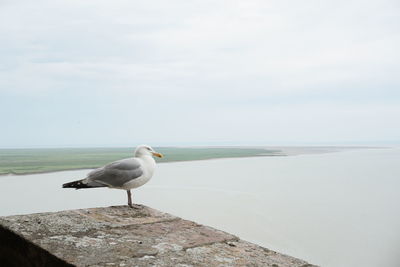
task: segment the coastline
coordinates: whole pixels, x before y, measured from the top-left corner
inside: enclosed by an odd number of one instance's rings
[[[394,213],[399,197],[397,190],[400,171],[398,162],[399,149],[370,149],[348,150],[341,153],[332,153],[300,155],[291,157],[263,157],[204,160],[200,162],[175,162],[171,164],[160,164],[154,177],[149,183],[133,192],[133,202],[148,206],[174,214],[180,217],[232,233],[253,243],[268,247],[276,251],[295,256],[322,266],[354,266],[361,265],[371,267],[379,265],[392,266],[389,262],[395,258],[385,256],[394,246],[392,234],[397,231],[398,214]],[[101,188],[88,190],[64,190],[62,184],[85,175],[86,171],[75,170],[54,173],[27,175],[18,177],[6,176],[0,179],[2,191],[0,210],[2,216],[48,212],[104,206],[124,205],[126,201],[126,194],[120,190]],[[319,244],[330,244],[329,249]],[[368,257],[359,257],[368,253]]]
[[[183,160],[173,160],[169,161],[157,162],[157,164],[171,163],[184,162],[205,161],[222,159],[226,159],[247,158],[268,157],[278,157],[291,156],[289,155],[275,155],[267,154],[265,155],[243,156],[218,157],[210,158],[199,159]],[[44,171],[32,172],[16,173],[12,172],[8,173],[0,173],[0,178],[3,176],[22,176],[40,174],[53,173],[67,171],[91,170],[101,167],[102,166],[96,166],[94,167],[76,168],[72,168],[53,170]]]
[[[236,149],[262,149],[266,151],[265,153],[260,153],[252,155],[225,155],[209,156],[201,158],[201,157],[193,159],[175,159],[158,161],[157,164],[179,162],[188,162],[195,161],[214,160],[218,159],[241,158],[268,157],[276,157],[295,156],[309,154],[320,154],[341,152],[346,151],[358,149],[380,149],[391,148],[389,147],[380,147],[358,146],[290,146],[272,146],[268,147],[242,147]],[[0,178],[10,176],[21,176],[37,174],[42,174],[60,172],[64,171],[85,170],[90,170],[98,168],[104,165],[102,163],[101,165],[97,165],[81,167],[69,167],[57,169],[47,170],[32,171],[20,172],[14,172],[0,173]],[[197,149],[202,149],[200,148],[194,148]]]

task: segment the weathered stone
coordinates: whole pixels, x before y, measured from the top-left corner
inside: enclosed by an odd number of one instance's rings
[[[78,266],[281,266],[303,266],[308,264],[301,260],[277,253],[262,247],[241,240],[230,234],[167,214],[143,206],[139,209],[132,209],[125,206],[86,209],[4,217],[0,217],[0,223],[42,248],[61,259]]]

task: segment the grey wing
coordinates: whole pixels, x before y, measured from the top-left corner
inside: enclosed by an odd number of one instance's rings
[[[87,179],[89,183],[98,183],[103,184],[107,186],[114,187],[122,187],[126,183],[141,176],[143,173],[143,169],[140,163],[137,159],[133,158],[128,158],[130,159],[125,159],[114,162],[90,172]]]

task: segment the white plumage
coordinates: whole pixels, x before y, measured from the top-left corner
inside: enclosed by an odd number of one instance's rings
[[[80,189],[85,188],[106,187],[126,190],[128,197],[128,204],[130,207],[134,207],[132,203],[130,189],[136,188],[145,184],[150,180],[154,173],[156,163],[152,156],[163,157],[163,155],[154,151],[150,146],[142,145],[136,148],[133,158],[129,158],[116,161],[94,170],[89,173],[86,178],[64,184],[63,183],[63,188],[71,188]]]

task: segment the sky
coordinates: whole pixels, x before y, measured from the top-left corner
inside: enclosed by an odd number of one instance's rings
[[[400,2],[396,0],[319,0],[301,1],[289,0],[235,1],[231,0],[197,1],[146,1],[58,0],[18,1],[0,0],[0,148],[110,146],[132,146],[144,143],[155,146],[192,145],[368,145],[400,144]]]

